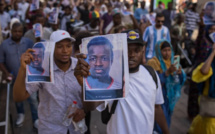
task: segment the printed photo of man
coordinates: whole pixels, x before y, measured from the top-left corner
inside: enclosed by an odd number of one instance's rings
[[[30,75],[47,75],[49,74],[45,73],[45,71],[43,67],[42,66],[43,61],[44,57],[45,47],[42,43],[38,43],[32,48],[35,50],[32,54],[34,59],[28,67],[29,76]]]
[[[207,24],[214,24],[215,22],[215,15],[214,17],[215,11],[215,4],[214,6],[215,3],[213,2],[209,2],[205,5],[204,14],[204,23]]]
[[[87,90],[96,89],[122,89],[122,85],[115,79],[111,77],[109,73],[113,62],[114,53],[113,52],[113,46],[112,44],[107,38],[103,37],[94,37],[96,38],[91,39],[87,45],[88,54],[87,59],[88,64],[89,62],[90,68],[90,73],[91,75],[87,77],[86,82],[86,88]]]

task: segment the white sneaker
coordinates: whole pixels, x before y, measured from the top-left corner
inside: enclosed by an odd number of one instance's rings
[[[36,129],[38,129],[38,125],[39,121],[38,118],[34,123],[33,127]]]
[[[23,124],[23,123],[25,116],[24,114],[18,114],[18,117],[16,121],[16,125],[17,127],[21,127]]]

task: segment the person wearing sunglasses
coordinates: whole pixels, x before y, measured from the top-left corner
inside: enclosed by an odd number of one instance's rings
[[[143,35],[143,41],[147,43],[146,50],[146,60],[148,60],[155,56],[155,46],[158,41],[164,39],[170,42],[171,42],[170,35],[169,31],[167,27],[163,25],[165,18],[163,14],[161,13],[160,13],[156,15],[155,21],[155,25],[148,26],[144,32]]]

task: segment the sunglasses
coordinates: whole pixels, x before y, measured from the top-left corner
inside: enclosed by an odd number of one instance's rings
[[[157,20],[158,23],[164,23],[164,21]]]

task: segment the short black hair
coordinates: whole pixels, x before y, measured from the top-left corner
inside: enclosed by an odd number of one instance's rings
[[[158,13],[156,16],[156,18],[164,17],[163,13]]]
[[[206,6],[206,7],[209,6],[213,6],[214,9],[214,3],[212,2],[208,2]]]
[[[97,36],[99,37],[96,37],[90,40],[88,44],[87,43],[87,48],[89,52],[89,47],[97,45],[106,45],[110,47],[111,55],[111,61],[113,61],[113,46],[111,42],[106,38],[101,36]]]
[[[34,22],[37,18],[45,18],[43,14],[35,14],[33,17]]]
[[[79,46],[81,43],[83,38],[89,37],[93,35],[89,32],[87,31],[81,31],[79,32],[75,35],[76,42],[75,40],[74,45],[74,50],[77,51],[79,50]]]
[[[69,9],[71,10],[71,7],[70,6],[66,6],[65,5],[64,10]]]
[[[45,45],[44,47],[43,43],[39,42],[40,43],[36,43],[33,47],[34,48],[41,48],[43,51],[43,56],[45,54]],[[45,57],[43,57],[43,58],[44,58]]]
[[[12,25],[12,29],[14,29],[18,27],[23,27],[23,25],[21,23],[17,22]]]

